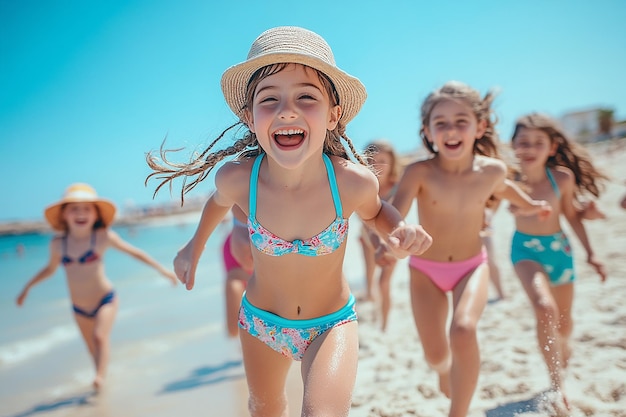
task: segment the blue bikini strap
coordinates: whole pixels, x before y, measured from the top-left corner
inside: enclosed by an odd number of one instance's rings
[[[249,218],[255,220],[256,216],[257,188],[260,165],[263,159],[264,153],[260,153],[256,158],[253,165],[250,177],[249,203]]]
[[[557,197],[559,199],[561,198],[561,194],[558,186],[549,168],[546,167],[546,174]]]
[[[250,178],[249,203],[249,218],[256,219],[257,186],[260,167],[264,154],[262,153],[257,156],[254,162],[251,173]],[[325,164],[330,185],[333,202],[336,210],[336,214],[338,218],[342,218],[342,205],[338,190],[335,173],[331,160],[326,154],[323,154],[323,159]]]
[[[326,166],[327,173],[330,185],[332,196],[333,201],[336,211],[337,218],[343,218],[342,211],[342,206],[341,201],[338,190],[335,173],[332,163],[329,157],[325,154],[323,154],[323,159]]]

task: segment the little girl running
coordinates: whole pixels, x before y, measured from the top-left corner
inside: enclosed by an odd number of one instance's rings
[[[226,273],[224,293],[225,297],[225,313],[227,333],[229,337],[233,338],[238,336],[238,313],[241,299],[247,285],[253,267],[251,257],[249,240],[247,230],[245,223],[245,214],[235,206],[233,206],[232,213],[232,228],[223,243],[223,259],[224,269]]]
[[[221,83],[226,101],[240,121],[234,125],[242,135],[232,146],[213,151],[213,146],[230,128],[217,138],[199,157],[188,164],[168,163],[164,149],[159,161],[151,152],[147,156],[148,164],[155,172],[148,177],[157,176],[163,180],[157,189],[178,177],[198,176],[182,189],[183,194],[199,183],[226,157],[238,157],[220,166],[215,175],[215,190],[207,202],[194,236],[179,252],[174,261],[175,273],[188,289],[193,289],[197,265],[207,240],[217,225],[234,205],[246,213],[252,251],[254,269],[241,303],[239,318],[240,338],[249,394],[249,411],[254,416],[286,416],[288,411],[285,387],[286,377],[293,360],[300,360],[303,384],[302,415],[345,416],[349,413],[358,360],[358,336],[354,297],[342,272],[349,218],[354,213],[378,231],[398,257],[422,253],[431,243],[430,236],[419,226],[405,224],[397,210],[379,198],[377,178],[356,151],[345,131],[347,123],[356,116],[365,100],[366,92],[360,81],[337,67],[330,47],[319,35],[298,27],[278,27],[265,31],[252,43],[247,60],[224,71]],[[359,164],[349,160],[348,151],[352,152]]]
[[[532,200],[510,181],[506,180],[507,168],[504,162],[493,157],[498,156],[496,135],[491,107],[493,96],[490,92],[483,99],[475,89],[458,82],[449,82],[428,96],[421,107],[422,128],[420,133],[426,148],[434,155],[430,158],[412,163],[405,169],[392,203],[405,217],[413,201],[417,200],[418,218],[434,239],[432,246],[423,253],[410,257],[410,288],[414,318],[427,363],[438,373],[440,390],[451,399],[449,416],[466,417],[478,379],[480,360],[476,331],[478,321],[487,302],[489,280],[486,253],[481,237],[486,204],[490,197],[503,198],[533,213],[545,216],[551,211],[546,202]],[[448,334],[446,330],[449,309],[448,292],[452,293],[453,314]]]
[[[604,217],[592,201],[584,209],[578,208],[578,198],[584,193],[597,198],[600,194],[599,182],[609,179],[594,167],[590,158],[582,148],[570,141],[554,120],[545,115],[532,113],[517,120],[512,139],[512,145],[519,163],[519,178],[521,186],[533,197],[548,200],[554,209],[547,219],[540,221],[537,217],[515,209],[516,231],[512,239],[511,258],[515,270],[533,306],[537,322],[537,335],[540,349],[549,372],[552,389],[562,395],[562,369],[567,366],[570,355],[569,338],[572,332],[572,309],[575,273],[571,246],[561,227],[560,220],[562,215],[566,218],[587,253],[587,261],[596,271],[603,282],[607,278],[604,268],[593,252],[582,218],[596,219]]]
[[[45,217],[54,230],[60,232],[50,243],[50,255],[48,264],[29,281],[17,298],[17,305],[22,306],[31,288],[45,279],[53,275],[60,264],[64,265],[75,320],[94,362],[96,375],[92,385],[98,390],[104,382],[110,353],[109,337],[118,308],[118,299],[109,280],[105,274],[103,258],[106,250],[111,247],[126,253],[152,267],[176,285],[177,281],[174,273],[165,268],[143,251],[131,245],[109,228],[114,219],[116,208],[112,202],[98,197],[94,189],[86,184],[77,183],[69,186],[61,200],[45,209]]]
[[[385,245],[375,231],[363,225],[359,240],[361,244],[365,266],[366,284],[366,298],[374,301],[374,277],[377,267],[379,268],[378,289],[381,317],[381,331],[386,331],[389,313],[391,309],[391,278],[395,269],[397,259],[389,254],[384,249]],[[365,153],[376,172],[379,183],[379,192],[380,198],[389,202],[397,188],[400,172],[400,160],[392,144],[386,140],[379,139],[372,142],[366,146]]]

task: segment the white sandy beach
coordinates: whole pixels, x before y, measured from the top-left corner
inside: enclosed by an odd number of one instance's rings
[[[206,327],[185,333],[163,334],[156,339],[146,339],[141,345],[142,352],[127,352],[113,343],[109,381],[104,392],[94,397],[88,388],[45,398],[32,398],[32,403],[9,415],[13,417],[98,417],[247,416],[247,391],[237,341],[213,336],[223,330]],[[626,139],[617,144],[600,144],[590,147],[595,162],[616,179],[608,187],[598,205],[608,214],[608,219],[588,223],[588,231],[596,253],[605,263],[610,276],[604,285],[584,262],[584,252],[572,233],[578,277],[574,307],[573,352],[565,384],[574,417],[585,416],[626,417],[626,240],[626,210],[619,208],[619,200],[626,192]],[[508,249],[514,221],[503,206],[494,219],[495,242],[507,299],[487,305],[479,326],[479,336],[482,358],[481,373],[469,416],[501,417],[550,415],[541,405],[542,392],[549,387],[549,380],[537,346],[533,312],[508,260]],[[406,261],[400,261],[393,278],[393,305],[387,332],[382,335],[377,324],[374,303],[359,303],[360,339],[359,366],[351,413],[351,417],[437,417],[447,415],[449,401],[439,392],[436,374],[426,367],[412,317],[408,289],[408,269]],[[353,220],[345,267],[345,271],[357,294],[362,281],[363,268],[357,241],[358,223]],[[292,416],[298,416],[301,387],[296,363],[288,381]],[[130,364],[119,359],[131,354],[138,358]],[[200,308],[200,297],[189,299]]]

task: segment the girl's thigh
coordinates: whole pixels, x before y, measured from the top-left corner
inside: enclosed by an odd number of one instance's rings
[[[435,285],[427,275],[420,271],[414,268],[410,268],[410,285],[412,309],[415,322],[420,338],[425,345],[429,346],[433,345],[434,349],[442,349],[447,350],[447,342],[446,327],[449,310],[448,296]]]
[[[303,411],[305,415],[314,411],[316,415],[347,415],[350,408],[352,392],[355,384],[358,358],[358,321],[353,321],[333,328],[316,338],[305,352],[301,367],[304,386]]]
[[[285,393],[285,382],[292,360],[275,351],[262,342],[242,329],[239,333],[241,343],[244,366],[249,390],[251,398],[270,402],[275,401],[283,401]]]
[[[464,322],[472,326],[476,325],[486,305],[488,296],[489,272],[489,268],[487,264],[481,264],[456,285],[453,291],[453,307],[454,309],[453,322]]]
[[[555,303],[551,292],[548,275],[542,266],[536,262],[524,260],[516,263],[514,266],[516,273],[531,303],[536,307],[542,304],[550,304]]]

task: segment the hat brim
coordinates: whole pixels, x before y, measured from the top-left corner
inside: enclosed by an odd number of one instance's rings
[[[47,221],[53,229],[60,231],[65,231],[66,227],[65,223],[61,217],[61,211],[64,204],[73,203],[92,203],[97,206],[101,220],[105,227],[111,225],[115,217],[116,212],[116,208],[115,204],[105,199],[96,199],[92,200],[67,198],[47,207],[44,212]]]
[[[221,86],[226,102],[234,113],[241,119],[246,101],[246,88],[251,77],[259,69],[269,65],[281,63],[292,63],[301,64],[315,69],[325,74],[334,85],[339,97],[342,113],[340,121],[345,125],[357,115],[367,97],[366,89],[359,79],[348,74],[337,67],[308,55],[293,53],[268,53],[235,65],[227,69],[224,73],[221,80]]]

